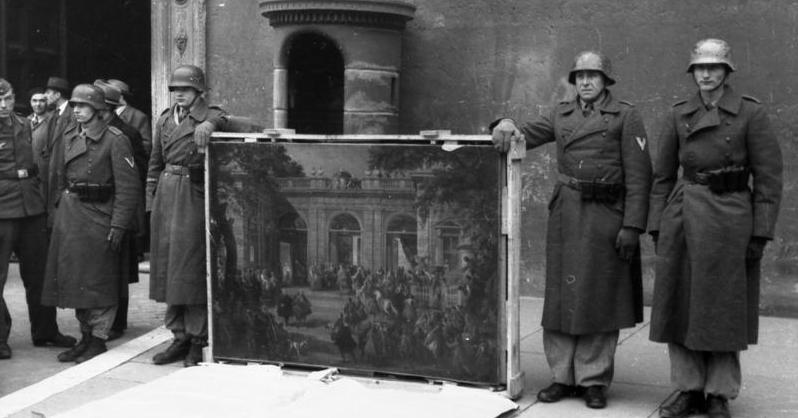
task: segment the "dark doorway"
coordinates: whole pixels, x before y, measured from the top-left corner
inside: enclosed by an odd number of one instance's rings
[[[9,79],[17,92],[17,104],[23,112],[27,111],[28,93],[31,88],[45,86],[48,76],[55,75],[66,77],[72,85],[92,82],[98,78],[118,78],[128,83],[134,95],[131,104],[149,113],[150,105],[150,2],[138,0],[37,0],[0,0],[0,76]]]
[[[65,71],[63,58],[65,45],[61,42],[62,37],[61,12],[64,8],[65,0],[0,0],[0,77],[6,78],[15,88],[17,110],[26,114],[29,107],[29,89],[45,85],[48,75],[61,75]]]
[[[68,0],[69,6],[66,10],[67,46],[67,74],[71,83],[91,83],[98,78],[107,79],[111,78],[123,80],[131,87],[131,105],[149,114],[151,98],[150,89],[150,25],[150,2],[138,0]]]
[[[324,36],[313,33],[299,34],[291,40],[287,48],[288,78],[287,82],[288,94],[288,114],[287,127],[300,133],[315,134],[343,134],[344,67],[342,55],[336,44]]]

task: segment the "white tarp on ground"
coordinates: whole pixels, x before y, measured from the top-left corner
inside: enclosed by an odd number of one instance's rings
[[[377,417],[381,418],[438,417],[479,418],[494,417],[517,408],[516,404],[500,394],[486,390],[448,385],[438,386],[417,384],[373,381],[369,384],[345,377],[328,379],[329,371],[323,371],[304,376],[286,374],[277,366],[208,364],[198,367],[183,369],[164,377],[57,415],[58,418],[123,417],[196,417],[276,417],[297,418],[314,417]]]

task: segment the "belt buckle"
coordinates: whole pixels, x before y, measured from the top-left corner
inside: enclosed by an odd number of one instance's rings
[[[18,169],[17,172],[17,177],[20,179],[24,179],[29,177],[29,174],[27,169]]]

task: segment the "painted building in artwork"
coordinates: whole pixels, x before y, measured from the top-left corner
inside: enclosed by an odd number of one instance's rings
[[[228,199],[229,206],[238,221],[233,222],[233,234],[239,245],[236,264],[239,269],[268,269],[299,284],[307,280],[307,270],[315,265],[334,270],[339,266],[359,266],[372,271],[380,270],[415,269],[419,264],[446,272],[460,272],[470,249],[464,234],[462,223],[467,222],[440,208],[430,211],[429,216],[422,216],[415,206],[420,174],[383,178],[375,171],[373,176],[357,179],[346,173],[336,173],[332,176],[317,175],[276,179],[278,188],[268,190],[261,188],[252,210],[244,208],[233,199]],[[244,193],[253,193],[253,186],[248,185],[247,174],[241,171],[233,187]]]

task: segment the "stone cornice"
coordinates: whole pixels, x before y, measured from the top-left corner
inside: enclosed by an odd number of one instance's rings
[[[268,18],[272,26],[277,26],[303,24],[329,24],[371,26],[400,29],[404,27],[406,22],[413,18],[416,7],[410,2],[398,0],[318,0],[314,1],[298,0],[264,0],[259,4],[262,15]]]

